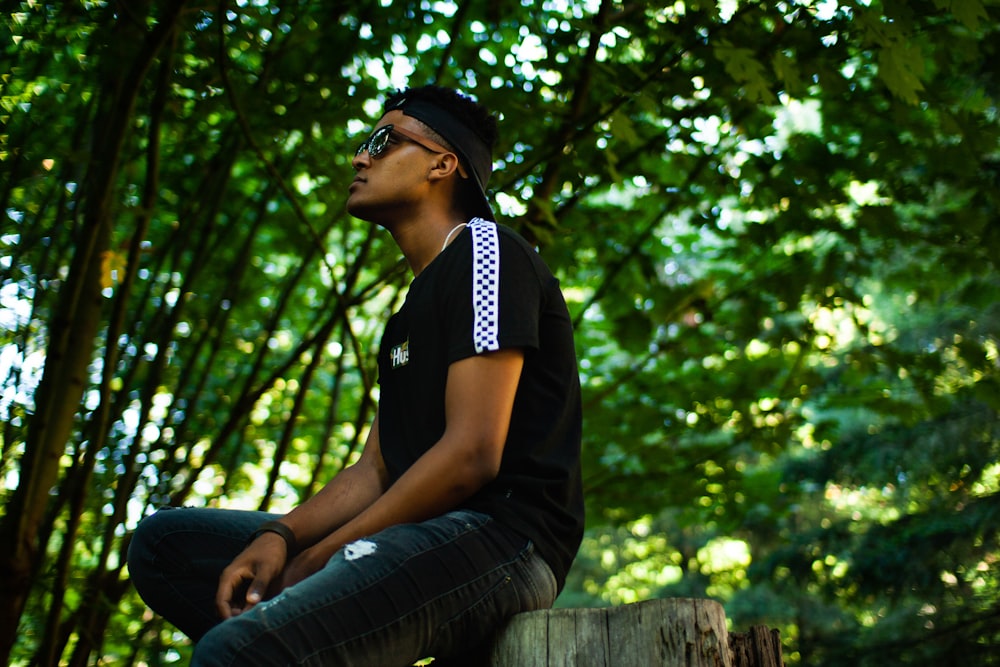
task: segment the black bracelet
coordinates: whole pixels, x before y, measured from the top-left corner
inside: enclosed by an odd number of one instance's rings
[[[293,531],[286,525],[278,521],[267,521],[260,525],[250,537],[247,543],[248,546],[261,535],[268,532],[272,532],[282,537],[286,544],[288,554],[289,558],[297,553],[297,542]]]

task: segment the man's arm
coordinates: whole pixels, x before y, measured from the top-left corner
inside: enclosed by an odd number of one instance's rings
[[[454,363],[449,368],[445,395],[446,427],[442,438],[422,456],[394,483],[351,519],[345,522],[300,555],[285,573],[283,585],[290,585],[319,569],[335,551],[344,545],[393,525],[421,521],[447,512],[475,493],[498,474],[524,358],[523,350],[513,349],[488,353],[467,358]],[[306,540],[320,531],[310,530],[299,521],[303,514],[297,509],[285,519],[298,536],[301,531]],[[324,498],[323,506],[342,497],[340,492]],[[308,502],[317,508],[320,500],[318,496]],[[378,460],[381,464],[381,452],[376,448]]]
[[[336,474],[317,494],[288,513],[281,521],[290,527],[300,548],[310,547],[354,518],[378,499],[388,486],[388,476],[381,454],[378,427],[378,414],[372,424],[361,456],[357,462]]]
[[[452,509],[498,475],[524,356],[522,350],[502,350],[460,360],[449,367],[445,396],[446,424],[445,435],[390,487],[386,488],[387,475],[381,454],[377,416],[359,462],[339,473],[317,494],[281,519],[291,528],[299,545],[311,545],[289,561],[282,537],[266,532],[228,566],[220,579],[216,602],[223,619],[241,613],[266,597],[309,576],[322,567],[338,548],[395,524],[422,521]]]

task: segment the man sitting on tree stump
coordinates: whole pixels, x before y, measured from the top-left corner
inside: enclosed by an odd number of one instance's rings
[[[353,216],[385,227],[401,250],[414,274],[404,305],[386,323],[378,356],[380,401],[360,459],[332,478],[320,492],[285,515],[206,508],[163,509],[139,523],[129,551],[129,569],[140,595],[155,610],[196,641],[193,665],[408,665],[427,655],[461,666],[482,664],[491,634],[515,613],[552,606],[582,537],[583,511],[580,477],[580,390],[570,317],[557,281],[529,243],[494,220],[485,189],[491,173],[497,121],[486,109],[454,90],[426,86],[392,94],[373,133],[356,151],[347,207]]]

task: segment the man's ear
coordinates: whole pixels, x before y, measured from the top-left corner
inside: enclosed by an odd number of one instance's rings
[[[462,178],[467,178],[467,174],[458,157],[454,153],[449,152],[436,155],[436,159],[432,164],[429,178],[433,180],[447,178],[457,171]]]

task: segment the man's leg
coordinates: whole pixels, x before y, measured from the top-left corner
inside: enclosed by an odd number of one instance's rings
[[[356,541],[337,552],[322,570],[266,602],[213,628],[195,648],[193,667],[275,664],[404,667],[423,657],[452,655],[485,642],[508,617],[521,611],[551,606],[557,590],[554,576],[527,540],[479,513],[457,511],[424,523],[395,526],[369,538]]]
[[[221,572],[244,547],[248,538],[261,523],[278,516],[266,513],[206,508],[165,508],[142,520],[137,527],[129,547],[128,558],[130,577],[143,600],[155,611],[195,641],[221,621],[215,607],[215,596]]]

